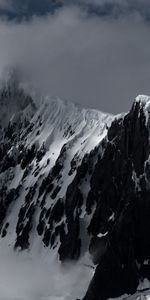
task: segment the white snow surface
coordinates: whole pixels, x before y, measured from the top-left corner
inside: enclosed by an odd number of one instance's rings
[[[100,233],[96,236],[100,238],[103,237],[107,236],[108,232],[104,233],[105,234],[102,233]]]

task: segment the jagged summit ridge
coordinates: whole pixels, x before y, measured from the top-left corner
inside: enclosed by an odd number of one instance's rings
[[[144,104],[148,104],[146,103],[150,102],[150,96],[146,95],[138,95],[135,100],[136,102],[140,102]]]
[[[146,123],[148,127],[149,125],[150,109],[150,96],[144,95],[140,95],[136,97],[135,102],[136,103],[140,103],[140,104],[143,108],[144,113],[146,118]]]

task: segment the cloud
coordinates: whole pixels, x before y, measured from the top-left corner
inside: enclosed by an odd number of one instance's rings
[[[148,0],[100,0],[79,0],[79,3],[84,6],[88,8],[89,6],[89,12],[94,12],[102,16],[109,16],[117,18],[123,16],[121,15],[125,15],[138,14],[147,20],[149,20],[150,18],[150,1]]]
[[[86,3],[89,4],[96,5],[100,6],[106,4],[119,5],[123,7],[128,6],[138,8],[142,7],[149,6],[149,0],[141,0],[143,1],[139,0],[79,0],[81,4],[82,3]]]
[[[33,17],[29,22],[25,21],[18,23],[14,22],[0,21],[0,68],[1,72],[6,67],[15,65],[19,70],[23,81],[31,82],[33,86],[40,89],[44,93],[48,93],[52,95],[58,95],[63,98],[80,103],[84,106],[97,108],[101,110],[113,112],[127,111],[129,109],[134,97],[140,93],[150,94],[150,39],[149,41],[150,27],[139,15],[126,16],[117,19],[109,18],[100,18],[92,15],[90,16],[83,10],[73,6],[59,10],[55,14],[44,17]]]
[[[7,10],[10,11],[8,10],[12,11],[13,9],[13,4],[12,0],[0,0],[0,9],[3,10]]]

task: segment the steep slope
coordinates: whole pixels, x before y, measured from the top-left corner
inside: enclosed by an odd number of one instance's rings
[[[92,152],[106,135],[110,123],[113,117],[97,111],[83,109],[69,102],[64,102],[58,98],[53,99],[49,97],[40,100],[40,105],[36,109],[36,100],[26,94],[17,86],[8,83],[0,97],[2,116],[1,114],[2,126],[0,136],[1,143],[0,148],[0,228],[1,236],[5,241],[6,244],[19,249],[33,249],[35,242],[50,248],[58,247],[61,259],[70,258],[78,258],[80,254],[81,250],[80,230],[77,224],[79,221],[72,220],[71,230],[67,218],[67,214],[65,204],[65,197],[68,187],[72,185],[78,176],[81,178],[85,174],[80,174],[80,167],[82,160],[87,164],[87,158],[90,154],[96,163],[98,153],[92,154]],[[65,255],[64,239],[67,233],[72,236],[75,232],[74,242],[71,246],[70,251]],[[80,195],[80,191],[78,188],[79,203],[79,207],[74,203],[77,210],[82,209],[82,205],[85,214],[84,197]],[[87,184],[83,182],[83,189],[85,194],[87,194],[89,175],[87,179]],[[15,108],[16,112],[7,108],[12,103],[11,107]],[[11,118],[8,124],[8,118]]]
[[[91,189],[88,196],[88,209],[90,210],[93,199],[96,206],[95,212],[89,227],[89,231],[93,236],[90,246],[90,251],[97,265],[95,273],[84,300],[101,300],[120,296],[126,294],[133,294],[138,289],[144,290],[144,284],[145,280],[150,280],[150,237],[149,233],[150,223],[150,184],[149,170],[150,166],[149,159],[150,150],[149,137],[149,124],[150,98],[145,96],[138,96],[130,112],[124,117],[119,120],[115,120],[108,131],[107,137],[104,141],[104,151],[102,157],[99,158],[91,179]],[[146,289],[150,289],[150,283],[148,283]]]

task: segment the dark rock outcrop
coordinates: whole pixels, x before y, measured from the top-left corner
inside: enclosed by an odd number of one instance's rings
[[[150,279],[150,267],[149,262],[145,267],[145,260],[149,261],[150,257],[150,237],[149,233],[150,223],[150,191],[147,187],[147,178],[150,172],[144,168],[149,155],[149,134],[143,109],[141,103],[136,102],[129,113],[122,119],[113,122],[108,132],[108,138],[103,155],[99,159],[91,180],[91,190],[88,197],[87,206],[89,211],[90,198],[95,203],[96,209],[88,229],[89,233],[96,237],[100,233],[107,233],[108,238],[105,246],[105,250],[99,256],[99,262],[92,280],[84,300],[101,300],[120,296],[127,293],[132,295],[136,290],[140,279],[146,278]]]

